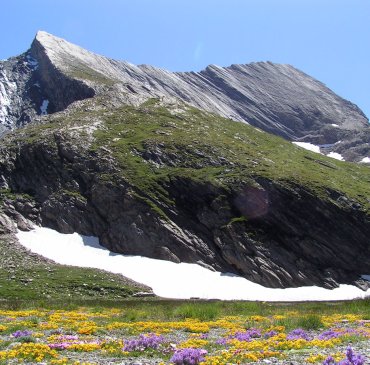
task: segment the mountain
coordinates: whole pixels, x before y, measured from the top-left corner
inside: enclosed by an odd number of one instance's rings
[[[327,143],[325,131],[334,130],[352,137],[367,131],[367,120],[358,108],[335,95],[323,85],[291,67],[264,63],[226,68],[210,67],[199,73],[172,73],[147,66],[135,66],[96,55],[46,33],[39,31],[28,53],[2,63],[2,75],[8,79],[3,89],[9,104],[3,109],[4,129],[27,125],[3,136],[0,147],[0,227],[4,233],[12,234],[8,227],[11,219],[21,229],[29,229],[30,221],[66,233],[76,232],[99,237],[101,243],[113,252],[145,256],[180,262],[192,262],[224,272],[235,273],[268,287],[291,287],[305,285],[318,285],[332,288],[342,283],[355,284],[365,289],[368,284],[359,277],[370,272],[370,177],[368,165],[340,161],[302,149],[283,138],[300,138],[311,134]],[[276,131],[279,137],[262,131],[262,127]],[[314,111],[320,107],[320,118]]]
[[[107,93],[114,93],[121,102],[137,105],[151,97],[163,97],[171,99],[179,99],[196,107],[238,121],[242,121],[266,131],[283,137],[289,140],[307,142],[323,146],[324,153],[339,152],[346,160],[359,161],[370,155],[370,126],[366,117],[357,106],[335,94],[323,84],[291,66],[263,62],[225,67],[211,65],[201,72],[171,72],[146,65],[137,66],[127,62],[115,61],[88,51],[45,32],[38,32],[29,51],[18,57],[0,63],[0,90],[1,94],[0,121],[3,132],[24,125],[37,115],[64,110],[71,102]]]

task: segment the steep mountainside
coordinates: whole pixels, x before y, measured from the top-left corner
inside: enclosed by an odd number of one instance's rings
[[[368,285],[359,277],[370,272],[370,166],[339,161],[307,151],[286,140],[301,140],[325,145],[325,152],[338,151],[347,159],[358,161],[369,155],[369,124],[362,112],[353,104],[340,98],[319,82],[290,66],[267,63],[221,67],[211,66],[198,73],[173,73],[148,66],[137,66],[99,56],[44,32],[38,32],[29,52],[0,63],[0,114],[3,137],[0,142],[0,233],[9,234],[9,221],[14,221],[20,229],[29,230],[30,221],[67,233],[76,232],[99,237],[102,244],[114,252],[141,255],[175,261],[194,262],[225,272],[232,272],[269,287],[312,285],[334,287],[341,283],[353,283],[364,288]],[[8,250],[13,238],[0,236]]]
[[[315,284],[333,287],[340,283],[355,283],[365,285],[359,278],[370,271],[370,243],[369,195],[370,177],[368,167],[334,160],[302,149],[284,140],[246,125],[195,109],[180,102],[169,104],[158,99],[151,99],[138,106],[115,106],[116,102],[107,97],[95,97],[75,104],[63,112],[45,117],[41,124],[20,129],[4,138],[0,152],[0,171],[2,178],[3,211],[22,227],[26,218],[63,232],[75,232],[98,236],[103,244],[114,252],[142,255],[176,261],[195,262],[223,271],[233,272],[266,286],[279,287]]]
[[[325,145],[325,154],[331,151],[340,152],[346,160],[359,161],[370,155],[370,127],[367,119],[357,106],[339,97],[321,83],[289,65],[281,65],[268,62],[260,62],[247,65],[234,65],[225,68],[212,65],[200,72],[175,73],[145,65],[138,66],[97,55],[45,32],[38,32],[29,51],[25,55],[0,63],[0,79],[1,105],[0,120],[3,130],[11,129],[29,122],[36,114],[50,113],[62,110],[74,101],[91,97],[95,95],[112,94],[122,102],[138,105],[150,97],[164,97],[172,101],[174,97],[201,109],[216,113],[227,118],[248,123],[264,130],[291,140],[311,142],[318,145]]]

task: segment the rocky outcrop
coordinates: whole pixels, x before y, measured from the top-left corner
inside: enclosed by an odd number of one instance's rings
[[[336,286],[341,283],[353,283],[365,287],[359,277],[370,272],[370,235],[368,167],[338,162],[303,150],[290,143],[262,131],[272,132],[290,140],[310,141],[358,162],[369,153],[369,127],[367,119],[355,105],[337,96],[322,84],[289,65],[278,65],[267,62],[222,67],[212,66],[198,73],[173,73],[148,66],[137,66],[99,56],[44,32],[39,31],[28,53],[0,64],[1,120],[4,131],[32,122],[30,126],[5,136],[0,147],[0,233],[10,234],[16,229],[30,229],[30,221],[64,232],[98,236],[102,244],[114,252],[141,255],[180,262],[193,262],[225,272],[236,273],[265,286],[284,287],[307,285]],[[257,129],[234,121],[243,121],[261,129]]]
[[[315,285],[334,287],[340,283],[358,283],[359,276],[370,271],[370,218],[363,205],[337,190],[326,190],[323,195],[297,182],[253,175],[253,180],[247,179],[239,170],[248,168],[227,158],[215,159],[219,152],[208,145],[199,146],[196,155],[201,163],[192,160],[190,152],[178,147],[180,152],[172,151],[178,158],[166,159],[167,139],[155,148],[148,138],[156,138],[156,133],[141,136],[146,143],[140,157],[135,154],[136,148],[132,147],[135,164],[162,164],[162,169],[170,162],[174,170],[161,178],[150,175],[143,175],[140,182],[134,183],[128,177],[130,166],[123,162],[122,167],[108,145],[92,148],[95,142],[88,143],[81,130],[76,134],[76,128],[59,127],[30,142],[25,129],[21,138],[16,134],[7,138],[7,145],[0,149],[0,173],[13,194],[27,194],[35,200],[34,204],[18,202],[10,206],[23,216],[64,233],[78,232],[82,234],[98,236],[101,243],[113,252],[145,256],[180,262],[194,262],[225,272],[232,272],[266,286],[275,287],[287,287],[305,285]],[[234,176],[231,183],[221,185],[209,179],[183,175],[178,168],[185,165],[190,169],[225,168],[225,173]],[[309,173],[315,175],[326,163],[330,169],[337,169],[336,165],[321,161],[317,167],[308,166]],[[278,139],[274,148],[274,156],[278,156],[282,141]],[[179,125],[186,120],[186,115],[180,112]],[[106,133],[108,127],[103,125],[99,133]],[[144,108],[146,118],[150,118],[151,112]],[[157,182],[154,188],[149,186],[155,177]],[[284,150],[296,148],[288,143]],[[252,160],[252,166],[263,161]],[[200,114],[200,121],[208,116]]]
[[[27,80],[32,78],[34,84],[40,86],[38,97],[31,97],[29,103],[23,94],[25,89],[19,82],[15,81],[17,91],[12,92],[19,102],[8,102],[11,86],[3,80],[1,86],[8,93],[1,103],[3,110],[2,124],[12,128],[30,121],[32,116],[43,113],[41,107],[48,100],[47,113],[63,110],[74,101],[91,97],[96,94],[109,94],[125,103],[137,105],[149,98],[155,97],[181,100],[194,106],[234,120],[246,122],[263,130],[291,140],[309,142],[319,145],[333,144],[337,142],[336,148],[343,150],[347,159],[357,161],[369,156],[370,148],[363,136],[370,131],[368,120],[357,106],[335,94],[323,84],[291,66],[262,62],[226,67],[211,65],[201,72],[179,72],[175,73],[146,65],[136,66],[127,62],[117,61],[98,55],[44,32],[38,32],[28,54],[36,65]],[[24,116],[20,110],[26,107],[18,100],[23,100],[30,109]],[[17,78],[18,70],[14,69],[6,77]],[[354,134],[358,135],[356,144],[348,143]],[[11,118],[11,112],[17,115]]]
[[[43,96],[39,84],[35,75],[36,61],[31,58],[29,54],[25,54],[18,57],[12,58],[6,61],[0,61],[0,133],[1,135],[11,130],[22,126],[29,123],[36,115],[41,113],[40,109],[43,100]]]
[[[23,54],[5,61],[0,61],[0,135],[4,134],[12,130],[23,126],[38,118],[40,116],[63,110],[69,105],[77,100],[81,100],[95,96],[95,91],[85,83],[62,72],[50,59],[44,46],[36,37],[31,46],[30,50]]]

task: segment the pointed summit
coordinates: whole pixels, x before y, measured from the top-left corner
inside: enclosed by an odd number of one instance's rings
[[[151,66],[139,66],[101,56],[44,31],[38,31],[28,54],[38,63],[38,69],[31,72],[36,83],[41,86],[40,100],[34,103],[36,112],[40,112],[40,104],[49,99],[48,113],[62,110],[72,102],[103,93],[115,98],[119,102],[138,105],[150,98],[164,98],[180,100],[198,108],[238,121],[248,123],[268,132],[279,135],[290,140],[314,143],[318,145],[335,145],[336,151],[349,160],[359,160],[367,155],[369,148],[365,145],[358,148],[359,153],[347,153],[357,142],[351,142],[349,146],[342,148],[339,143],[355,132],[368,133],[370,129],[367,118],[357,106],[337,95],[323,84],[292,66],[263,62],[225,67],[211,65],[201,72],[172,72]],[[7,105],[2,105],[3,120],[8,119]],[[23,110],[19,110],[19,115],[23,118]],[[356,137],[365,141],[367,137]],[[22,86],[18,94],[22,96]],[[25,124],[23,120],[17,124]],[[8,91],[7,98],[11,96]]]

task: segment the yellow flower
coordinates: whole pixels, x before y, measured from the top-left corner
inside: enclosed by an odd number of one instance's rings
[[[306,361],[310,363],[315,363],[324,361],[327,357],[327,355],[325,355],[318,353],[320,354],[313,354],[306,358]]]
[[[67,349],[71,350],[83,352],[90,352],[95,351],[101,348],[100,344],[94,343],[83,343],[79,344],[73,344]]]
[[[94,323],[96,322],[82,322],[77,330],[78,333],[80,334],[89,335],[95,333],[98,328],[98,326]]]
[[[199,339],[192,338],[194,339],[192,339],[188,339],[188,340],[183,342],[178,345],[178,348],[201,348],[209,344],[207,340]]]

